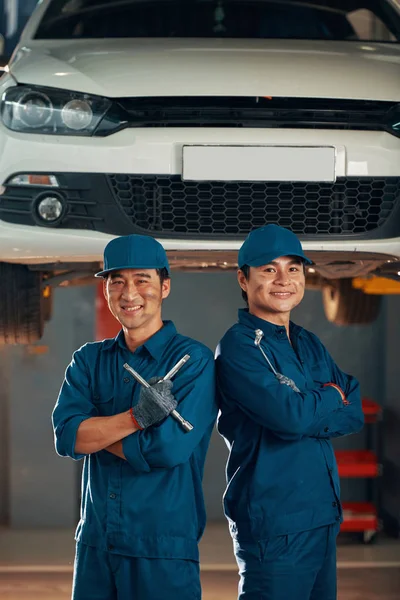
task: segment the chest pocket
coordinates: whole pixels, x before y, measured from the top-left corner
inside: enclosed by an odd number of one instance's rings
[[[111,393],[102,393],[99,395],[93,395],[92,397],[93,403],[97,410],[99,416],[112,416],[114,413],[113,409],[114,403],[114,395],[111,391]]]
[[[92,400],[98,412],[98,416],[111,416],[115,413],[113,411],[114,405],[114,388],[112,383],[104,386],[99,386],[99,368],[100,358],[98,353],[93,373],[94,373],[91,383],[92,393]]]
[[[332,378],[328,365],[324,359],[315,363],[309,367],[309,371],[312,379],[314,383],[318,383],[323,384],[331,382]]]

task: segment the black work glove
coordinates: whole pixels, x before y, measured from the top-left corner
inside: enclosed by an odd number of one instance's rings
[[[149,383],[152,387],[148,388],[142,387],[140,393],[139,402],[132,409],[132,413],[139,426],[144,429],[161,421],[169,415],[177,406],[177,402],[171,391],[173,384],[171,380],[161,381],[159,377],[150,379]]]

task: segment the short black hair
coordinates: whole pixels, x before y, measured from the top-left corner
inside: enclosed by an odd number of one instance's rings
[[[241,267],[240,268],[246,280],[249,280],[250,274],[250,266],[246,264]],[[242,288],[241,291],[242,297],[248,307],[248,297],[247,292],[245,292]]]
[[[167,268],[163,267],[164,268],[160,268],[156,269],[156,271],[160,279],[160,281],[161,285],[162,285],[164,281],[170,279],[170,276],[168,271]]]
[[[250,266],[246,264],[239,268],[242,272],[246,280],[249,280],[250,276]],[[248,296],[246,292],[242,289],[241,290],[242,297],[245,302],[247,306],[249,306],[248,301]],[[298,258],[300,263],[302,263],[303,267],[304,274],[306,274],[306,268],[305,261],[303,260],[299,257],[292,257],[294,258]]]

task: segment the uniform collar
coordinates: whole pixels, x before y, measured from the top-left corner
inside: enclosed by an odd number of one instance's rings
[[[160,360],[164,352],[166,346],[170,339],[171,339],[176,335],[177,331],[175,326],[172,321],[166,320],[168,321],[163,321],[164,326],[142,345],[137,348],[138,352],[144,347],[155,360]],[[127,350],[127,347],[123,331],[122,329],[115,338],[105,340],[103,343],[102,350],[108,351],[113,349],[117,346],[123,350]]]
[[[240,323],[254,330],[261,329],[266,337],[275,337],[282,340],[282,332],[286,333],[285,327],[274,324],[249,313],[249,309],[239,309],[238,314],[238,319]],[[289,328],[290,336],[298,337],[303,332],[303,328],[290,321]]]

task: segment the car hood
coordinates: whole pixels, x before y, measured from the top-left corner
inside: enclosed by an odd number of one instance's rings
[[[400,44],[282,40],[125,39],[121,40],[96,40],[50,41],[34,40],[17,49],[9,66],[11,73],[18,82],[79,91],[110,97],[147,96],[267,96],[364,99],[400,101]]]

